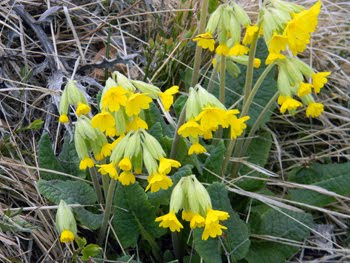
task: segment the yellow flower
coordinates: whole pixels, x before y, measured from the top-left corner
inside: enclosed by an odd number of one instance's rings
[[[68,123],[69,121],[68,116],[65,114],[61,114],[59,118],[59,122],[62,123]]]
[[[69,243],[75,240],[73,239],[75,238],[73,233],[72,232],[68,230],[64,230],[64,232],[63,230],[60,236],[60,242],[63,243]]]
[[[330,75],[332,73],[330,72],[319,72],[312,75],[312,82],[315,93],[319,93],[321,89],[328,81],[326,77]]]
[[[111,148],[114,149],[119,142],[125,137],[124,133],[123,135],[121,135],[118,137],[119,138],[112,142],[114,143],[111,144]]]
[[[101,112],[103,113],[99,113],[92,118],[91,123],[92,127],[94,128],[98,128],[100,131],[108,133],[107,137],[108,136],[112,136],[116,135],[112,133],[115,129],[115,120],[113,116],[108,112]]]
[[[229,213],[228,213],[224,211],[216,210],[212,209],[208,209],[206,216],[206,222],[204,223],[209,224],[220,220],[221,221],[226,220],[230,217]]]
[[[301,82],[299,87],[297,95],[300,97],[307,95],[311,93],[312,85],[312,84]]]
[[[275,60],[280,59],[285,59],[285,55],[278,53],[269,53],[268,57],[266,59],[265,64],[268,65],[275,61]]]
[[[134,184],[136,180],[134,174],[129,171],[123,171],[118,178],[118,180],[119,180],[121,184],[126,186],[132,184]]]
[[[205,218],[200,215],[197,213],[193,215],[190,221],[190,226],[192,229],[197,228],[203,227],[205,224]]]
[[[94,166],[94,162],[91,158],[87,157],[85,158],[84,159],[80,161],[79,169],[82,170],[86,170],[88,168],[92,168]]]
[[[168,159],[163,157],[162,156],[159,162],[158,172],[161,174],[169,174],[170,172],[172,167],[177,168],[181,166],[181,163],[177,161],[172,159]]]
[[[90,112],[91,108],[86,104],[84,103],[80,103],[79,101],[76,111],[76,113],[78,117],[82,115],[84,115]]]
[[[228,55],[230,49],[228,47],[225,43],[223,44],[219,44],[215,51],[215,52],[217,55],[221,55],[225,56]]]
[[[261,60],[259,58],[255,58],[253,64],[254,68],[259,68],[261,64]]]
[[[222,229],[226,229],[228,228],[224,226],[219,224],[219,222],[213,222],[209,224],[205,224],[205,226],[204,230],[202,234],[202,240],[206,240],[210,237],[214,238],[218,236],[222,235]]]
[[[288,40],[286,36],[284,35],[280,35],[276,33],[274,33],[270,41],[269,42],[268,49],[270,53],[279,53],[284,50],[286,49],[287,44]]]
[[[207,33],[200,34],[198,35],[194,38],[193,39],[194,42],[197,42],[197,45],[202,47],[204,49],[208,49],[208,47],[210,51],[213,51],[214,49],[215,40],[213,38],[212,34],[209,32],[205,32]]]
[[[98,172],[104,175],[108,174],[112,179],[117,180],[118,178],[118,173],[116,167],[116,166],[113,162],[108,164],[97,165],[98,168],[99,166]]]
[[[132,168],[132,164],[129,158],[128,157],[124,157],[118,164],[119,168],[123,170],[124,171],[130,171]]]
[[[210,130],[210,131],[214,131],[218,129],[219,125],[223,125],[225,116],[225,111],[226,110],[218,108],[209,106],[203,109],[198,115],[195,119],[195,121],[200,121],[200,124],[203,131]]]
[[[131,95],[128,100],[126,106],[126,114],[129,116],[137,115],[140,113],[141,109],[148,109],[150,106],[151,101],[152,103],[152,98],[144,94],[140,93],[136,93],[132,95]]]
[[[206,130],[205,132],[204,130],[203,138],[207,140],[214,138],[213,137],[212,131],[208,130]]]
[[[113,137],[117,135],[117,131],[115,127],[113,126],[114,127],[110,126],[112,127],[107,128],[105,132],[106,136]]]
[[[245,46],[238,43],[236,43],[229,51],[229,55],[232,56],[232,55],[237,56],[239,56],[247,54],[249,52],[249,48],[248,48]]]
[[[229,124],[230,128],[230,137],[231,139],[235,139],[241,135],[246,127],[248,126],[244,123],[250,119],[250,117],[248,116],[244,116],[240,118],[237,118],[237,116],[232,114],[227,117],[227,123]]]
[[[112,152],[113,148],[112,144],[106,143],[105,143],[101,149],[100,153],[95,156],[95,159],[99,161],[100,160],[105,159],[103,158],[110,156],[111,154],[111,150]]]
[[[165,190],[169,188],[173,184],[172,179],[163,174],[155,173],[149,176],[148,177],[148,184],[146,188],[146,192],[147,191],[151,188],[151,192],[156,192],[160,190],[160,189],[164,189]]]
[[[155,220],[155,222],[162,222],[158,225],[161,227],[166,228],[171,228],[169,229],[173,232],[177,231],[178,233],[183,227],[183,226],[179,221],[176,216],[174,212],[169,212],[168,214],[158,217]]]
[[[246,31],[242,42],[244,45],[248,45],[251,44],[252,41],[255,33],[258,32],[259,28],[257,25],[253,25],[253,26],[248,25],[246,28]]]
[[[287,97],[283,102],[280,109],[280,111],[283,115],[286,111],[287,110],[295,110],[303,105],[302,104],[302,103],[290,97]]]
[[[175,95],[179,90],[179,86],[172,86],[172,87],[168,89],[161,93],[160,94],[160,98],[165,110],[168,112],[170,108],[170,107],[173,103],[173,95]]]
[[[279,105],[282,105],[284,101],[285,101],[290,97],[286,96],[280,95],[279,96],[277,101]]]
[[[127,123],[126,127],[126,131],[128,132],[131,131],[135,131],[139,129],[148,129],[148,125],[144,120],[137,116],[136,117],[135,116],[131,122]]]
[[[178,134],[184,137],[190,137],[188,136],[194,137],[198,137],[199,135],[203,135],[204,132],[201,127],[197,122],[193,120],[189,120],[181,126],[178,130]]]
[[[191,211],[187,211],[183,210],[182,213],[182,219],[186,221],[190,222],[194,215]]]
[[[192,145],[191,146],[188,151],[188,155],[197,154],[201,154],[207,152],[207,151],[201,144],[197,143],[196,143]]]
[[[309,117],[316,118],[320,116],[324,110],[324,105],[320,103],[311,102],[308,106],[306,112],[306,116]]]
[[[126,106],[127,98],[126,94],[129,92],[123,88],[124,87],[118,86],[116,87],[112,87],[106,91],[106,92],[103,96],[101,101],[102,103],[102,108],[103,110],[107,110],[107,109],[112,112],[120,111],[119,110],[121,105],[122,106]]]

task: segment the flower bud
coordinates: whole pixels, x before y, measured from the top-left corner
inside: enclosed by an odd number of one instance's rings
[[[81,160],[88,156],[88,150],[85,141],[78,132],[75,132],[74,135],[74,142],[76,151],[80,160]]]
[[[217,28],[220,21],[220,19],[222,15],[223,7],[225,5],[220,5],[211,15],[208,21],[206,29],[206,32],[210,32],[213,35],[215,32]]]
[[[272,0],[270,1],[276,9],[285,11],[291,14],[294,13],[298,13],[305,9],[303,8],[305,7],[292,3],[293,2],[288,2],[277,0]]]
[[[125,150],[129,143],[129,140],[131,133],[128,133],[126,136],[119,141],[113,150],[111,156],[110,155],[110,160],[114,162],[114,163],[118,163],[124,155]]]
[[[71,209],[65,202],[64,200],[61,200],[59,204],[56,216],[56,225],[57,229],[60,234],[60,238],[61,242],[71,242],[73,241],[77,234],[77,227],[75,219]]]
[[[229,73],[234,77],[238,77],[239,73],[240,75],[240,71],[239,67],[232,61],[228,60],[226,62],[226,69],[228,72]]]
[[[200,110],[199,108],[199,104],[197,100],[197,92],[193,89],[195,88],[190,87],[189,91],[189,95],[187,100],[186,103],[186,120],[189,120],[195,117],[199,114]]]
[[[143,141],[144,145],[148,150],[154,159],[159,160],[161,157],[165,156],[165,153],[162,147],[158,141],[151,135],[146,131],[143,131],[144,138]]]
[[[131,80],[132,84],[138,89],[142,92],[147,94],[147,95],[153,99],[159,98],[158,97],[161,92],[159,88],[151,84],[146,83],[141,81],[135,80]]]
[[[135,153],[135,150],[140,147],[141,141],[139,132],[135,132],[130,138],[126,148],[125,147],[125,151],[124,156],[130,158],[130,160]]]
[[[237,19],[241,25],[246,26],[250,24],[251,22],[249,17],[245,11],[242,7],[235,3],[233,3],[234,10],[234,14]]]
[[[169,209],[170,211],[174,211],[176,213],[181,209],[183,208],[184,196],[183,184],[184,178],[181,178],[180,180],[173,189],[170,199],[170,205]]]
[[[232,14],[230,17],[230,27],[229,31],[231,35],[230,41],[228,44],[229,48],[230,47],[237,43],[240,43],[241,33],[241,28],[239,22],[235,16],[235,15]]]
[[[314,73],[313,69],[308,65],[301,60],[297,58],[289,58],[291,62],[295,65],[296,68],[300,70],[303,75],[307,78],[310,78]]]
[[[295,65],[290,59],[286,59],[285,61],[288,75],[291,81],[291,83],[290,81],[291,86],[297,86],[300,82],[304,81],[302,80],[304,79],[302,74]]]
[[[280,67],[279,70],[277,82],[278,89],[281,95],[287,97],[287,96],[291,96],[291,89],[289,80],[288,75],[285,69],[285,67]]]
[[[125,112],[124,108],[121,108],[119,111],[113,112],[113,115],[116,123],[116,127],[117,133],[118,135],[125,134],[126,132],[126,119]]]
[[[199,202],[200,210],[203,214],[205,214],[207,210],[212,208],[211,200],[209,194],[203,185],[199,182],[195,176],[196,175],[191,175],[191,177],[193,181],[194,186],[194,190],[196,194],[198,202]]]
[[[146,146],[145,146],[143,142],[143,161],[145,165],[147,171],[149,175],[151,175],[155,173],[157,173],[158,169],[158,165],[155,158],[153,158],[153,157]]]
[[[61,97],[60,98],[60,104],[59,111],[60,115],[64,115],[63,114],[67,115],[69,107],[68,98],[67,89],[64,89],[64,90]]]
[[[75,105],[79,103],[77,102],[81,102],[86,104],[86,100],[84,95],[82,91],[77,87],[77,82],[72,80],[68,80],[65,89],[67,89],[67,93],[68,103],[72,105]]]
[[[125,89],[131,91],[135,91],[135,88],[131,81],[125,76],[121,73],[117,71],[116,71],[112,73],[112,76],[116,79],[117,83]]]

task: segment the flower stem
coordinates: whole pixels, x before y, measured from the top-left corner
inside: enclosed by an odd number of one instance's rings
[[[116,186],[117,182],[116,180],[110,180],[110,183],[108,189],[106,201],[104,214],[103,217],[102,226],[101,226],[98,238],[98,243],[101,244],[102,244],[104,237],[105,239],[105,235],[107,228],[108,224],[108,220],[109,220],[112,208],[114,191]]]
[[[213,67],[215,68],[213,69],[208,83],[207,90],[210,93],[212,93],[214,86],[214,79],[217,73],[217,67]]]
[[[99,182],[98,183],[98,178],[96,168],[94,167],[90,169],[90,173],[91,177],[93,183],[97,198],[99,204],[102,204],[103,202],[103,198]]]
[[[220,102],[224,104],[225,102],[225,80],[226,62],[226,58],[223,54],[221,57],[220,66],[220,81],[219,98]]]
[[[251,104],[256,94],[262,83],[275,64],[276,63],[272,63],[267,67],[266,67],[262,74],[260,76],[255,84],[244,105],[241,113],[241,117],[246,115],[248,112]],[[242,156],[242,152],[244,141],[245,140],[241,140],[237,142],[233,156],[237,158],[238,158]],[[232,170],[231,171],[231,177],[235,177],[239,169],[240,165],[240,163],[235,163]],[[242,137],[244,137],[244,132]]]

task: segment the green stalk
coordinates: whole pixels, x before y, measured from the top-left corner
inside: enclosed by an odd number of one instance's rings
[[[225,80],[226,62],[226,58],[223,54],[221,57],[220,66],[220,81],[219,98],[220,101],[223,105],[225,102]]]
[[[214,86],[214,79],[217,73],[217,67],[213,67],[215,68],[212,70],[210,78],[208,83],[207,90],[210,93],[212,93]]]
[[[244,156],[250,144],[255,133],[259,127],[265,115],[271,108],[273,103],[275,103],[276,100],[279,94],[278,90],[275,94],[266,105],[259,115],[256,120],[252,126],[246,139],[244,143],[243,149],[241,152],[241,156]]]
[[[246,115],[248,112],[251,104],[256,94],[262,83],[268,74],[275,65],[275,63],[271,63],[268,67],[266,67],[262,74],[260,76],[255,84],[244,105],[241,113],[241,117]],[[241,157],[242,155],[242,151],[244,140],[239,140],[237,143],[233,156],[237,158]],[[235,163],[234,165],[231,174],[233,178],[237,173],[240,165],[240,163]],[[245,133],[243,133],[242,138],[244,137]]]
[[[103,202],[103,198],[99,182],[98,181],[97,172],[95,167],[91,168],[90,167],[90,172],[91,178],[93,183],[97,198],[99,204],[102,204]]]
[[[107,229],[108,223],[110,216],[112,208],[114,191],[116,186],[117,182],[116,180],[110,180],[110,182],[109,186],[106,200],[105,209],[103,217],[102,226],[101,226],[98,238],[98,244],[102,244],[105,237],[105,234]]]
[[[108,175],[102,175],[102,184],[104,193],[105,201],[107,197],[108,188],[109,184],[109,179]]]

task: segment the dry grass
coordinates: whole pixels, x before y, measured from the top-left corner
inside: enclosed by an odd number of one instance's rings
[[[121,70],[133,78],[150,79],[160,85],[179,80],[163,77],[178,67],[192,65],[191,57],[182,54],[181,41],[186,41],[185,30],[194,29],[195,17],[191,17],[189,11],[197,12],[197,6],[191,7],[188,3],[178,7],[173,1],[114,1],[111,7],[106,6],[100,1],[75,1],[67,0],[47,1],[5,0],[0,3],[0,196],[0,228],[5,223],[10,229],[0,233],[0,260],[4,262],[28,262],[61,260],[67,252],[57,241],[53,218],[47,203],[41,199],[36,186],[39,170],[35,153],[38,139],[43,131],[17,131],[38,119],[45,121],[43,127],[55,140],[55,149],[60,147],[63,130],[57,122],[57,110],[61,85],[74,74],[94,104],[95,94],[102,88],[105,65],[112,70]],[[329,84],[320,97],[325,106],[326,112],[319,121],[308,122],[303,118],[291,118],[275,113],[268,127],[274,136],[274,146],[266,174],[276,176],[266,179],[269,185],[285,189],[304,186],[290,184],[283,179],[289,170],[301,163],[307,165],[313,160],[339,162],[350,161],[350,109],[349,104],[350,48],[350,5],[348,1],[324,1],[318,30],[313,36],[313,41],[304,55],[305,61],[320,71],[333,71]],[[340,241],[346,237],[347,227],[346,221],[350,216],[349,197],[336,196],[338,202],[332,205],[337,209],[326,209],[293,203],[282,198],[273,198],[243,191],[227,181],[233,192],[260,200],[274,208],[305,209],[315,210],[322,222],[332,226],[331,230],[313,230],[313,239],[300,244],[293,244],[304,249],[292,262],[339,262],[348,256],[349,252]],[[156,37],[155,31],[169,37],[157,38],[163,47],[170,41],[172,29],[179,34],[172,37],[173,49],[161,48],[151,48],[147,39]],[[255,238],[290,244],[290,240],[281,240],[268,236],[256,236]],[[241,1],[254,14],[257,5],[251,1]],[[16,208],[25,208],[16,218],[9,218],[6,211],[17,212]],[[180,10],[185,12],[182,24],[173,22]],[[322,250],[326,253],[314,253],[314,257],[305,256],[305,249],[313,251]],[[110,35],[110,59],[104,59]],[[297,1],[309,7],[312,0]],[[325,239],[328,247],[319,242]],[[253,167],[261,172],[261,167]]]

